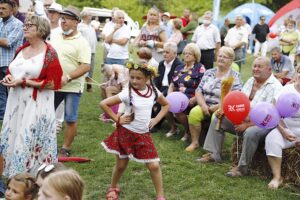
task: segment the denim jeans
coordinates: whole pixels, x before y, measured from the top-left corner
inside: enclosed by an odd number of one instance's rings
[[[66,122],[77,122],[78,116],[78,110],[80,101],[81,93],[63,92],[55,92],[55,100],[54,105],[55,103],[55,110],[63,100],[65,104],[64,117],[64,118]]]
[[[1,84],[0,85],[0,120],[2,120],[4,116],[6,106],[7,98],[7,87]],[[5,77],[7,69],[7,67],[0,67],[0,80],[1,80]]]
[[[125,63],[126,59],[120,59],[108,58],[107,56],[105,63],[106,64],[114,64],[125,65]]]

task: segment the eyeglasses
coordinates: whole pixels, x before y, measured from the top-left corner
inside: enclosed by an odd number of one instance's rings
[[[23,27],[27,29],[32,27],[35,26],[36,26],[36,24],[30,23],[26,23],[22,25],[24,26]]]
[[[56,167],[52,164],[46,165],[48,164],[43,163],[38,169],[38,173],[39,172],[42,170],[45,170],[43,171],[47,173],[51,171]]]

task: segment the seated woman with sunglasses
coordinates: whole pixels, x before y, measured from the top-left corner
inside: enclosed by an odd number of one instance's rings
[[[56,52],[45,40],[50,32],[50,26],[48,21],[44,18],[36,16],[31,16],[26,19],[23,27],[25,37],[28,42],[18,49],[15,57],[8,67],[8,73],[0,83],[10,88],[1,132],[0,153],[4,158],[4,175],[10,177],[21,172],[28,172],[35,174],[40,165],[44,163],[57,163],[57,152],[56,129],[54,103],[54,90],[59,89],[61,85],[62,70]]]

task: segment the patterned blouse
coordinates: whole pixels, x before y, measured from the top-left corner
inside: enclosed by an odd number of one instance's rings
[[[182,87],[186,87],[186,89],[184,93],[189,99],[195,96],[195,91],[201,80],[205,71],[205,66],[200,63],[195,63],[193,68],[189,69],[190,70],[185,70],[185,65],[181,65],[176,68],[172,79],[172,83],[174,84],[175,90],[175,91],[179,91],[179,88]]]
[[[210,69],[205,72],[199,85],[197,89],[198,92],[201,92],[204,98],[207,105],[209,106],[218,104],[220,101],[221,89],[221,85],[222,79],[216,77],[216,75],[218,68],[216,67],[211,69]],[[241,78],[239,73],[231,69],[226,77],[230,76],[234,76],[234,80],[233,85],[231,90],[241,90],[242,88],[242,83]]]

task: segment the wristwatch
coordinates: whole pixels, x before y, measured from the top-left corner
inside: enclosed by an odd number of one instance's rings
[[[67,82],[71,82],[72,81],[72,77],[71,79],[70,75],[67,74],[66,76],[67,80]]]

